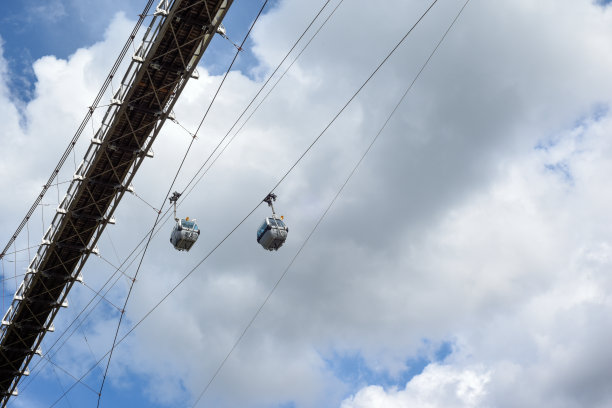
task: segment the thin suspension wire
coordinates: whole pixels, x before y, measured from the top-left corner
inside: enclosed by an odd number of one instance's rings
[[[146,244],[133,279],[130,285],[123,308],[121,311],[114,338],[98,395],[97,406],[99,408],[103,389],[110,365],[114,349],[115,349],[120,327],[123,319],[128,302],[141,267],[149,245],[153,236],[153,232],[160,219],[161,209],[157,215]],[[221,89],[238,56],[240,51],[238,49],[213,97],[194,134],[197,135],[203,124]],[[195,139],[197,138],[193,137],[169,188],[160,207],[162,209],[180,173]],[[263,4],[240,45],[243,46],[266,6],[269,0],[265,0]]]
[[[280,67],[297,44],[302,38],[307,30],[311,27],[314,22],[318,17],[329,2],[329,0],[325,3],[325,4],[313,19],[309,25],[306,29],[298,39],[292,48],[283,59],[279,65],[275,70],[270,77],[262,87],[263,88],[268,83],[270,79],[274,74]],[[340,5],[341,4],[343,0],[340,0],[340,3],[336,6],[332,12],[326,19],[323,24],[322,24],[314,35],[300,52],[300,53],[294,60],[291,65],[295,62],[297,58],[301,55],[311,42],[318,33],[327,22]],[[129,260],[129,258],[138,248],[146,238],[146,235],[128,257]],[[87,318],[93,309],[93,307],[90,311],[77,327],[80,327],[81,325]],[[170,210],[166,210],[164,217],[166,217],[166,219],[163,223],[167,222],[167,215],[169,211]],[[250,106],[259,94],[261,90],[255,96],[249,105]],[[91,300],[90,303],[83,309],[79,315],[79,317],[91,303]],[[193,185],[191,189],[191,190],[185,194],[185,198],[193,189]],[[235,121],[237,122],[233,124],[235,125],[239,120],[242,115]],[[240,129],[244,128],[245,123],[243,123]],[[195,183],[198,184],[199,182],[203,176],[201,176],[199,180]],[[160,230],[159,228],[154,234],[156,235]],[[283,73],[283,76],[287,73],[288,69]],[[215,159],[215,162],[219,157],[220,153]],[[101,298],[95,306],[94,304],[94,309],[98,303],[99,304]],[[57,344],[57,340],[52,347],[52,348]],[[269,91],[266,96],[267,97],[270,93],[272,91]],[[261,106],[262,101],[258,105],[258,107]],[[76,322],[74,321],[73,321],[70,326]],[[253,116],[253,111],[250,116],[249,117]],[[114,286],[114,285],[117,281],[110,286]],[[106,284],[110,281],[106,281],[108,282],[102,287],[106,286]],[[63,336],[66,332],[65,332],[61,335]],[[226,145],[223,150],[228,146]],[[278,84],[278,80],[275,85]],[[61,344],[65,344],[65,340],[64,342]],[[112,279],[112,277],[108,279]],[[106,291],[110,290],[110,288]],[[248,110],[248,105],[247,108]],[[246,108],[245,111],[246,113]],[[210,165],[209,168],[210,170]],[[92,301],[94,300],[93,298]],[[74,330],[73,333],[74,335]],[[34,379],[33,377],[32,380]]]
[[[65,345],[68,340],[82,325],[89,317],[102,300],[102,297],[107,295],[110,291],[119,281],[119,277],[111,284],[103,295],[99,295],[115,276],[119,272],[129,279],[133,279],[124,272],[120,270],[134,254],[135,256],[125,269],[129,269],[132,264],[143,251],[136,252],[146,240],[149,234],[148,230],[141,240],[118,268],[101,256],[101,259],[105,261],[116,270],[107,280],[80,312],[77,316],[60,335],[49,349],[48,352],[54,349],[62,338],[66,335],[72,326],[78,321],[77,319],[84,313],[97,297],[100,298],[85,315],[72,331],[57,348],[56,354]],[[39,360],[32,369],[34,375],[28,379],[22,388],[22,392],[34,381],[40,372],[40,370],[36,370],[39,364],[43,363],[43,369],[46,364],[45,360]],[[169,219],[169,215],[172,208],[170,206],[163,215],[164,221],[159,225],[154,233],[154,237],[158,234]]]
[[[94,361],[96,360],[95,353],[94,355],[93,350],[91,347],[85,334],[85,331],[80,326],[80,331],[89,350],[91,355],[92,355]],[[70,294],[68,294],[67,298],[70,304],[72,302],[70,298]],[[74,311],[73,316],[76,316],[76,311]]]
[[[135,27],[119,58],[117,60],[107,79],[107,83],[103,87],[98,97],[90,109],[90,113],[86,117],[72,142],[68,147],[60,163],[47,184],[43,188],[43,192],[39,197],[39,198],[32,208],[34,208],[38,205],[43,205],[38,201],[42,200],[45,191],[50,186],[53,179],[58,173],[58,168],[62,166],[69,153],[72,148],[73,157],[75,153],[73,148],[82,131],[82,129],[93,112],[93,109],[98,102],[108,85],[108,81],[112,78],[129,45],[132,41],[142,22],[142,19],[147,15],[143,14],[140,20]],[[13,244],[14,246],[14,240],[23,227],[23,221],[22,224],[12,238]],[[28,243],[29,241],[29,226],[27,222],[30,214],[24,219],[28,228]],[[44,232],[44,208],[41,212],[42,223]],[[56,186],[58,189],[58,202],[59,200],[59,180],[56,180]],[[6,252],[6,248],[2,254],[0,254],[0,258],[3,258]],[[145,10],[149,8],[153,1],[150,1]],[[30,245],[27,249],[29,254]],[[11,243],[7,244],[7,249]],[[15,279],[17,276],[15,272]],[[3,290],[4,288],[4,282],[3,284]]]
[[[144,10],[134,28],[130,36],[124,46],[122,51],[117,59],[99,93],[91,107],[90,107],[86,116],[78,129],[48,181],[43,187],[43,189],[28,213],[9,241],[1,254],[0,252],[0,259],[3,259],[7,250],[12,243],[14,247],[15,240],[37,206],[42,204],[40,202],[56,177],[68,156],[73,149],[86,124],[91,118],[95,109],[106,90],[111,83],[115,73],[117,70],[135,36],[147,15],[146,11],[148,11],[154,0],[149,0]],[[58,203],[59,201],[59,180],[56,180],[56,186],[58,190]],[[42,223],[44,232],[44,213],[41,211]],[[28,246],[28,253],[30,247]]]
[[[131,280],[135,279],[135,278],[126,273],[127,269],[125,267],[126,271],[122,270],[120,266],[119,267],[117,266],[105,257],[101,255],[97,256],[101,259],[114,269],[129,280]],[[110,240],[111,244],[112,246],[112,240],[111,242]]]
[[[229,135],[233,129],[250,107],[283,64],[317,19],[330,2],[332,0],[327,0],[308,25],[272,73],[236,120],[216,147],[189,182],[183,191],[181,200],[183,202],[219,158],[236,136],[242,129],[271,93],[289,70],[327,23],[337,10],[344,0],[340,0],[336,6],[313,35],[291,63],[285,70],[281,76],[249,115],[234,135],[214,159],[206,170],[191,187],[185,194],[185,192],[205,166],[223,142]],[[198,135],[187,132],[195,138]],[[165,216],[167,216],[169,210],[167,210]]]
[[[83,382],[83,378],[78,378],[62,367],[53,361],[48,357],[47,356],[43,356],[42,358],[47,360],[53,367],[59,369],[78,383],[79,383],[95,394],[97,395],[97,391],[87,384],[87,383]]]
[[[95,108],[105,93],[107,88],[119,67],[129,48],[141,26],[145,18],[148,11],[153,3],[153,0],[148,0],[146,5],[123,48],[111,69],[111,70],[94,101],[85,116],[82,122],[63,154],[55,168],[52,172],[47,182],[24,218],[12,236],[4,249],[0,254],[0,258],[3,258],[5,254],[22,230],[25,225],[52,184],[70,153],[76,144],[93,113],[93,108]]]
[[[28,259],[12,259],[14,260],[9,259],[5,259],[6,262],[13,264],[17,263],[18,264],[23,263],[27,263],[28,261]],[[16,258],[16,254],[14,251],[13,253],[13,255],[14,253]],[[10,278],[13,279],[15,278]]]
[[[463,6],[459,11],[418,72],[390,113],[379,130],[352,169],[335,195],[330,202],[296,253],[273,286],[266,297],[253,315],[224,358],[192,406],[194,408],[202,398],[225,365],[227,361],[240,343],[274,293],[293,265],[297,258],[301,253],[310,239],[335,203],[344,189],[376,142],[409,93],[432,58],[460,16],[470,0],[466,0]]]
[[[236,136],[243,128],[249,120],[262,104],[297,60],[318,34],[334,14],[344,0],[340,0],[336,6],[309,40],[296,57],[273,86],[250,114],[227,144],[222,149],[204,172],[193,185],[191,185],[197,176],[201,171],[233,129],[247,111],[285,61],[317,19],[330,2],[332,0],[327,0],[291,48],[262,86],[243,111],[235,121],[226,134],[189,182],[183,191],[181,202],[185,200],[204,176],[226,149]],[[163,217],[167,217],[169,210],[167,210]],[[194,133],[192,137],[198,137]]]
[[[78,318],[82,315],[96,298],[99,297],[99,299],[76,326],[73,330],[71,334],[66,337],[56,352],[56,353],[65,345],[67,341],[88,318],[102,300],[102,296],[98,296],[110,282],[117,273],[120,272],[129,279],[133,279],[120,269],[134,254],[135,256],[125,269],[129,269],[134,261],[138,258],[135,258],[143,252],[142,248],[137,254],[136,252],[146,240],[151,230],[148,230],[140,241],[132,251],[125,259],[119,268],[116,267],[102,256],[99,257],[110,265],[116,270],[106,281],[89,302],[80,312],[77,316],[60,335],[49,349],[48,352],[54,349],[62,338],[67,334],[69,329],[76,323]],[[35,369],[43,362],[43,369],[46,363],[44,360],[39,360],[32,369],[34,375],[28,379],[22,388],[22,391],[26,389],[30,383],[34,382],[40,371]],[[154,237],[158,234],[169,219],[169,215],[172,208],[170,206],[163,215],[163,221],[154,232]],[[107,289],[104,296],[109,293],[112,288],[117,284],[119,277]],[[177,204],[180,206],[182,200]],[[189,195],[189,192],[184,195]]]
[[[26,251],[29,249],[41,247],[39,243],[38,245],[34,245],[20,249],[14,249],[14,251],[8,252],[4,254],[7,255]],[[92,227],[84,230],[83,232],[89,232],[96,229],[98,227],[94,226]],[[65,239],[68,239],[78,237],[79,237],[79,233],[75,233],[70,236]],[[85,207],[80,207],[83,208]]]
[[[114,253],[116,258],[117,258],[117,262],[121,262],[121,259],[118,253],[111,236],[109,231],[106,235],[108,240],[109,241]],[[107,260],[106,261],[107,263],[111,263]],[[113,268],[117,268],[114,266],[113,264]]]
[[[96,290],[84,282],[81,282],[83,285],[85,287],[91,291],[94,292],[94,296],[98,296],[108,303],[111,306],[117,310],[117,311],[122,312],[122,309],[104,296],[105,295],[100,295]]]
[[[193,181],[206,165],[210,159],[248,110],[289,56],[326,7],[331,0],[327,0],[281,61],[275,69],[248,104],[227,132],[223,139],[219,143],[204,163],[192,178],[183,191],[189,187]],[[203,174],[208,171],[250,119],[259,108],[298,59],[303,53],[340,6],[344,0],[340,0],[336,6],[328,16],[296,57],[254,109],[250,114],[227,144],[223,148]],[[172,120],[193,138],[197,138],[197,133],[192,133],[176,120]],[[161,212],[133,191],[133,194],[156,212]],[[204,175],[201,175],[196,183],[197,185]],[[70,183],[71,179],[60,183]],[[12,252],[8,252],[4,255],[12,254]],[[34,248],[38,246],[33,246],[29,248]],[[44,228],[44,219],[43,221],[43,230]]]
[[[82,327],[79,327],[80,330],[82,334],[86,344],[94,361],[96,360],[96,357],[90,344],[86,336],[85,332]]]
[[[221,89],[232,67],[239,55],[239,51],[237,51],[234,56],[232,61],[213,97],[213,98],[206,111],[204,115],[194,133],[194,141],[201,128]],[[269,0],[265,0],[256,17],[240,45],[240,49],[244,45],[261,14],[265,8]]]
[[[227,143],[223,147],[209,165],[202,173],[190,191],[199,183],[229,146],[236,138],[242,130],[267,99],[281,81],[314,39],[334,14],[344,0],[340,0],[336,6],[309,40],[272,86],[266,94],[251,112],[249,115],[236,131]],[[204,166],[202,166],[195,175],[194,178],[201,172]],[[226,136],[229,135],[230,129]],[[238,122],[239,118],[234,125]]]
[[[134,191],[132,194],[144,203],[149,207],[156,213],[158,213],[162,210],[159,210],[152,205]]]
[[[121,269],[146,239],[147,235],[145,235],[137,246],[132,251],[118,268],[113,265],[103,257],[101,258],[115,268],[115,271],[89,301],[81,310],[76,317],[59,336],[49,348],[47,353],[50,353],[64,337],[69,331],[73,325],[78,322],[71,334],[66,337],[58,348],[54,355],[65,345],[68,340],[87,319],[93,311],[101,303],[102,298],[106,296],[119,280],[121,276],[118,276],[112,284],[108,287],[103,295],[99,295],[120,271],[125,276],[131,279],[131,277],[121,270]],[[36,370],[38,366],[42,363],[44,368],[46,361],[42,359],[36,363],[32,369],[34,373],[33,377],[29,377],[29,382],[26,382],[22,388],[22,391],[26,389],[37,377],[41,370]],[[97,297],[99,299],[80,321],[79,323],[78,320],[87,310]],[[134,258],[125,269],[127,270],[135,260],[137,258]]]
[[[268,79],[264,84],[258,93],[253,97],[251,101],[247,107],[236,121],[232,127],[233,128],[238,121],[261,92],[261,91],[282,65],[288,56],[293,50],[313,24],[330,1],[328,0],[313,19],[306,29],[304,31],[300,37],[296,41],[291,49],[286,55]],[[341,0],[338,4],[326,19],[306,45],[300,52],[297,58],[291,63],[290,67],[292,66],[312,41],[322,28],[328,21],[342,3],[345,0]],[[168,208],[163,216],[165,218],[164,223],[168,221],[168,213],[171,211]],[[147,233],[137,246],[132,252],[133,253],[142,243],[146,237],[149,233],[148,231]],[[193,185],[191,190],[182,197],[186,198],[193,189]],[[197,184],[202,180],[203,174],[196,183]],[[188,132],[192,137],[198,137],[194,134]],[[161,230],[161,226],[154,234],[155,235]],[[283,77],[286,74],[289,68],[283,73]],[[215,158],[215,162],[218,159],[221,153]],[[256,109],[261,105],[263,101],[258,104]],[[242,124],[240,130],[244,126],[246,122]],[[271,93],[271,89],[267,94],[266,97]],[[252,112],[249,117],[250,118],[254,112]],[[211,164],[207,170],[212,166],[212,162]],[[279,81],[277,81],[275,85],[276,86]],[[222,151],[228,146],[226,145]],[[228,131],[228,135],[231,130]]]
[[[84,313],[94,300],[98,297],[98,301],[94,305],[86,314],[76,326],[73,330],[71,334],[66,337],[62,343],[54,353],[53,355],[57,354],[59,351],[81,326],[89,317],[102,300],[118,282],[121,276],[118,276],[105,292],[104,295],[99,295],[102,291],[118,272],[120,272],[126,276],[124,272],[115,267],[111,264],[116,269],[113,274],[96,293],[85,306],[76,317],[60,335],[48,350],[48,354],[54,349],[62,338],[67,334],[70,329],[78,320],[80,316]],[[41,371],[36,369],[42,362],[44,368],[48,362],[46,359],[40,359],[31,370],[35,372],[33,376],[28,378],[30,381],[25,383],[21,390],[24,391],[36,378]],[[126,258],[120,266],[121,267],[126,263],[147,238],[148,232]],[[168,219],[167,216],[165,220],[155,233],[155,235],[159,232]],[[136,259],[136,256],[128,265],[126,268],[127,270]],[[169,208],[164,215],[165,216],[169,213]],[[101,361],[100,359],[94,367],[98,365]]]
[[[280,62],[249,103],[238,117],[224,136],[185,187],[183,191],[187,190],[215,153],[230,134],[234,128],[252,105],[289,56],[320,15],[330,2],[332,0],[327,0],[296,41]],[[320,30],[334,13],[339,6],[345,0],[340,0],[340,2],[307,44],[302,51],[307,47]],[[211,164],[208,169],[212,166],[219,156],[224,152],[227,147],[227,144],[220,152]],[[251,114],[249,117],[258,109],[261,104],[260,103]],[[197,180],[196,185],[202,179],[203,175]],[[228,143],[228,145],[233,141],[233,137]]]
[[[82,311],[83,313],[86,308],[90,305],[89,304],[91,304],[91,300],[90,302]],[[130,276],[130,278],[132,281],[133,283],[135,280],[135,278],[131,278]],[[184,162],[187,154],[187,152],[184,158],[183,157],[183,162]],[[139,244],[134,250],[133,252],[141,245]],[[178,172],[177,171],[177,176],[176,176],[175,177],[175,181],[176,179],[176,178],[178,176]],[[108,283],[112,278],[112,277],[106,282]],[[92,302],[95,298],[95,295],[93,299],[92,297]],[[154,226],[151,230],[152,231],[154,230]],[[57,344],[57,340],[54,344],[54,345]],[[115,280],[115,282],[111,287],[117,282]],[[181,168],[183,164],[183,163],[181,163]],[[159,213],[161,213],[161,210],[159,210]],[[189,148],[191,148],[191,143],[190,146]],[[73,322],[71,324],[75,322],[73,320]],[[267,4],[267,0],[266,0],[266,2]],[[171,186],[170,190],[172,188]],[[154,223],[157,224],[157,223],[158,222]],[[104,287],[106,285],[105,283]],[[250,34],[250,29],[249,32]],[[245,39],[246,41],[246,36]],[[231,70],[231,65],[230,68]],[[229,68],[228,71],[229,73]],[[214,98],[213,101],[214,103]],[[209,108],[210,110],[210,105]],[[179,170],[180,172],[180,167]],[[147,245],[148,247],[148,242]],[[146,247],[145,250],[146,252]],[[129,260],[129,255],[128,258]],[[265,4],[264,5],[265,7]],[[259,18],[259,15],[258,16]],[[252,27],[251,28],[252,30]],[[248,37],[248,34],[247,35]],[[235,58],[234,59],[235,61]],[[233,65],[233,62],[232,63]],[[226,74],[227,76],[227,73]],[[216,95],[215,96],[216,98]],[[212,105],[212,102],[211,103]],[[174,184],[174,181],[173,182]],[[163,205],[162,206],[163,208]],[[142,241],[141,242],[142,244]],[[110,291],[110,288],[109,289]],[[64,343],[65,345],[65,342]]]
[[[133,326],[126,333],[123,337],[116,341],[115,348],[120,344],[147,318],[189,277],[210,255],[215,252],[218,247],[219,247],[254,213],[261,203],[256,206],[215,246],[215,247],[207,253],[207,255],[193,268],[151,309]],[[80,380],[84,378],[102,361],[108,356],[110,355],[113,349],[109,349],[92,367],[80,377]],[[74,384],[52,404],[49,408],[53,408],[70,390],[72,390],[77,383],[72,383]]]
[[[224,236],[218,244],[214,247],[174,286],[133,326],[118,340],[115,343],[112,348],[105,353],[93,366],[82,375],[81,379],[88,375],[99,363],[112,353],[113,349],[120,344],[170,296],[180,286],[233,234],[258,208],[262,204],[259,202],[228,234]],[[367,79],[349,100],[349,102],[342,107],[340,111],[325,128],[315,139],[313,143],[307,148],[306,152],[301,155],[280,180],[270,191],[274,191],[285,179],[288,175],[297,165],[305,155],[322,136],[331,125],[346,108],[347,106],[357,95],[371,79],[374,75],[397,49],[406,38],[437,2],[439,0],[434,0],[430,6],[410,29],[408,32],[388,54],[383,61]],[[75,383],[49,407],[51,408],[57,404],[76,384]]]
[[[437,2],[439,0],[434,0],[431,4],[401,39],[393,48],[359,88],[349,99],[328,124],[314,140],[311,144],[295,162],[282,178],[278,181],[275,187],[270,191],[273,192],[278,187],[303,158],[326,132],[354,99],[388,60],[398,48],[411,33]]]
[[[193,133],[192,133],[176,119],[171,119],[171,121],[177,125],[183,130],[187,133],[188,133],[191,138],[196,138],[197,136]]]
[[[70,323],[64,332],[62,332],[49,349],[48,352],[54,349],[58,343],[66,334],[71,327],[76,323],[78,318],[82,315],[93,302],[96,297],[100,297],[98,301],[89,311],[68,337],[67,336],[57,350],[59,351],[71,336],[75,333],[77,328],[80,327],[102,300],[102,296],[99,295],[119,272],[127,278],[130,279],[134,279],[121,270],[127,262],[127,266],[123,269],[128,270],[141,252],[142,254],[142,248],[139,253],[135,253],[146,240],[150,232],[147,232],[136,246],[119,266],[120,267],[115,267],[112,263],[102,256],[99,257],[113,267],[115,271],[107,280],[80,312],[77,316],[77,318]],[[168,220],[167,216],[170,210],[170,207],[164,214],[165,219],[154,234],[158,233]],[[22,389],[23,391],[38,375],[40,371],[36,371],[34,375],[28,378],[30,381],[26,383]],[[118,281],[120,277],[118,277],[106,290],[103,296],[106,296]],[[34,371],[43,360],[39,360],[31,370]],[[133,255],[136,256],[128,264],[128,262]]]
[[[63,385],[54,367],[52,370],[54,373],[57,381],[60,386],[61,390],[63,391],[65,390]],[[66,399],[67,403],[69,407],[70,408],[72,408],[72,406],[69,400],[70,399]]]
[[[5,282],[10,280],[14,280],[16,278],[14,277],[4,277],[2,280],[2,282]],[[23,274],[19,274],[18,273],[17,278],[27,275],[24,273]],[[4,265],[3,267],[3,277],[4,275]],[[4,259],[2,259],[2,262],[4,262]]]
[[[115,280],[109,287],[103,295],[100,294],[108,284],[119,273],[119,268],[116,268],[115,272],[111,275],[103,285],[82,309],[63,332],[59,336],[47,351],[48,355],[55,349],[58,343],[64,338],[64,340],[54,353],[53,356],[58,352],[82,325],[93,311],[101,302],[119,280],[122,276],[118,276]],[[43,359],[39,359],[32,369],[34,375],[28,378],[29,380],[22,388],[22,392],[35,380],[41,371],[36,369],[42,363],[44,368],[47,362]],[[89,307],[96,299],[97,297],[99,299],[80,321],[78,320]],[[65,338],[64,337],[77,321],[78,323],[72,331],[72,333]],[[131,256],[131,253],[124,262],[124,265]],[[145,237],[140,243],[144,242]],[[123,271],[120,272],[125,275]]]
[[[77,316],[60,335],[51,346],[48,350],[48,354],[56,347],[59,342],[68,332],[73,325],[77,323],[78,319],[89,307],[98,296],[98,300],[93,306],[85,315],[81,321],[76,325],[71,334],[66,337],[55,353],[59,351],[68,340],[76,331],[88,318],[102,300],[102,297],[107,295],[114,286],[118,283],[120,276],[116,278],[114,282],[108,287],[103,295],[99,295],[119,272],[129,279],[134,279],[121,270],[127,262],[127,266],[123,269],[128,270],[136,259],[138,255],[142,253],[142,249],[137,253],[138,248],[145,242],[150,232],[147,232],[136,246],[118,267],[115,266],[101,255],[100,258],[112,266],[116,270],[114,272],[84,307]],[[35,380],[39,373],[36,369],[41,362],[43,363],[43,369],[45,364],[44,360],[38,360],[32,370],[35,374],[28,378],[29,382],[26,382],[22,388],[22,392],[26,387]],[[164,221],[155,232],[154,236],[158,234],[169,219],[168,216],[171,208],[168,208],[164,214]],[[128,264],[128,262],[133,255],[136,256]]]
[[[40,246],[38,245],[33,245],[31,246],[25,247],[23,248],[8,252],[5,253],[5,257],[7,255],[11,255],[15,253],[25,252],[31,250],[29,249],[37,248]]]

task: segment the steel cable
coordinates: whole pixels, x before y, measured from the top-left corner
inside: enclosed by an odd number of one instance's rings
[[[110,72],[93,102],[76,132],[52,173],[32,206],[6,245],[4,249],[0,254],[0,258],[3,258],[7,251],[13,243],[24,227],[48,190],[51,186],[67,158],[76,144],[86,125],[92,116],[94,110],[105,93],[122,61],[126,54],[146,16],[147,12],[153,3],[153,0],[149,0],[118,57],[112,67]]]
[[[120,327],[123,319],[128,302],[148,248],[153,236],[153,232],[160,219],[161,211],[178,177],[196,138],[195,138],[202,126],[222,87],[234,64],[238,57],[240,49],[236,51],[232,61],[226,71],[221,82],[218,87],[204,115],[197,128],[191,141],[168,190],[160,207],[161,208],[157,215],[145,246],[143,252],[133,279],[130,285],[124,304],[123,309],[121,309],[120,315],[107,363],[98,395],[97,406],[99,408],[103,389],[110,365],[114,349],[115,349]],[[244,38],[241,44],[240,48],[243,46],[266,6],[269,0],[265,0],[256,17]],[[206,9],[208,13],[208,7]]]
[[[113,349],[119,345],[171,295],[177,289],[243,224],[257,209],[261,203],[261,201],[226,235],[168,292],[136,323],[117,341],[113,347],[109,350],[86,372],[80,377],[81,379],[88,375],[102,360],[112,353]],[[434,0],[431,4],[421,16],[382,61],[373,72],[343,106],[330,122],[280,179],[270,191],[273,192],[286,178],[303,158],[325,133],[346,108],[355,98],[373,77],[395,52],[397,49],[437,2],[439,0]],[[77,383],[73,383],[72,386],[53,403],[50,408],[56,405]],[[258,310],[257,315],[264,306],[263,304]],[[249,325],[244,333],[248,330]],[[310,234],[314,233],[314,229]]]
[[[308,235],[301,245],[296,253],[268,293],[268,294],[253,315],[241,333],[237,338],[198,397],[191,408],[195,408],[198,403],[210,387],[212,383],[221,371],[229,358],[242,340],[267,303],[298,257],[308,242],[339,197],[342,192],[378,139],[420,76],[450,31],[470,0],[466,1],[441,38],[433,50],[412,81],[387,117],[383,124],[352,169],[337,192],[321,215]]]

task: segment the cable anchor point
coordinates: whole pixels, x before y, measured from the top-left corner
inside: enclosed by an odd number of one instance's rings
[[[226,32],[226,28],[221,24],[220,23],[215,32],[224,38],[232,44],[238,51],[239,52],[243,51],[243,48],[235,43],[227,36]]]

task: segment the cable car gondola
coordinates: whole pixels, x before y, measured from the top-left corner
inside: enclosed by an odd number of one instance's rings
[[[176,249],[180,251],[189,251],[197,240],[200,234],[200,229],[199,229],[195,219],[190,220],[188,216],[184,219],[176,218],[176,203],[181,194],[177,192],[174,192],[172,197],[169,198],[170,202],[174,204],[174,216],[176,223],[171,234],[170,241],[174,247]]]
[[[276,216],[272,202],[276,200],[276,194],[270,193],[263,201],[267,203],[272,209],[272,217],[266,217],[257,232],[257,241],[264,249],[272,251],[273,250],[278,250],[284,243],[288,234],[288,228],[284,222],[282,216]]]

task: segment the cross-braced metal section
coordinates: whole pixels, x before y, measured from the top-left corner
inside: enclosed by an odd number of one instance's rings
[[[145,158],[153,156],[151,146],[189,78],[194,76],[197,65],[233,0],[161,0],[153,18],[106,112],[101,126],[95,135],[77,171],[37,252],[2,321],[0,345],[0,406],[4,407],[11,396],[17,395],[17,385],[21,377],[28,374],[27,366],[35,354],[41,354],[40,345],[46,332],[54,330],[53,321],[60,308],[67,306],[66,297],[74,283],[82,280],[81,271],[90,253],[97,253],[96,244],[106,225],[114,223],[113,213],[125,192],[131,190],[131,181]]]

